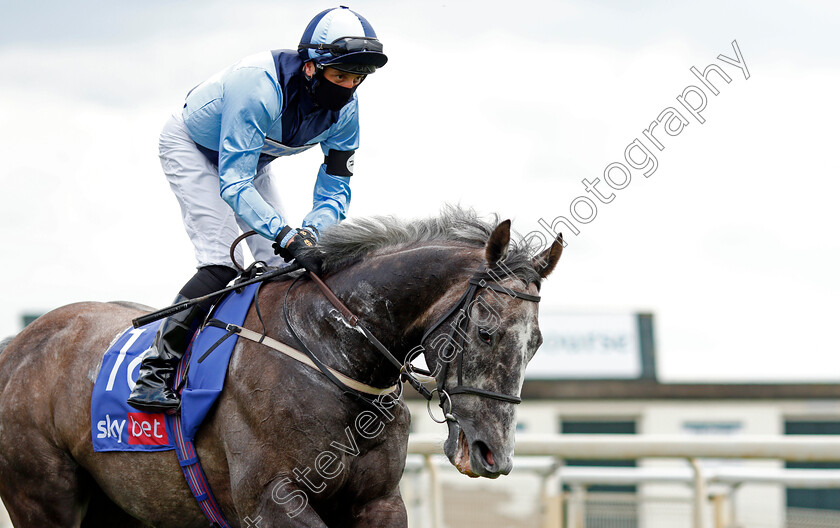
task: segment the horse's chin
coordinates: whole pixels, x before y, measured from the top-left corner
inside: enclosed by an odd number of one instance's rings
[[[500,470],[497,466],[492,452],[482,443],[472,443],[467,433],[456,423],[449,422],[449,434],[444,446],[445,453],[450,461],[459,472],[472,478],[484,477],[489,478],[496,478],[502,474],[508,474],[510,468]]]

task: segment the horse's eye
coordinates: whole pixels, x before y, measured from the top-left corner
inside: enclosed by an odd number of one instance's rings
[[[479,327],[477,330],[477,334],[479,338],[483,341],[488,344],[491,344],[492,340],[492,334],[485,329],[486,328]]]

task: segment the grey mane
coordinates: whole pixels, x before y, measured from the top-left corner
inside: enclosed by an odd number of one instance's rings
[[[481,220],[474,210],[449,205],[444,207],[440,215],[424,219],[408,221],[389,216],[351,219],[324,230],[319,239],[319,246],[324,255],[324,271],[334,271],[358,262],[371,253],[391,249],[398,250],[406,247],[433,243],[448,242],[480,248],[484,246],[495,228],[500,222],[498,215],[493,214],[489,220]],[[540,280],[533,266],[529,249],[519,238],[513,236],[504,264],[519,278],[527,284],[533,282],[539,284]]]
[[[0,341],[0,353],[2,353],[5,348],[10,344],[13,338],[13,336],[9,336]]]

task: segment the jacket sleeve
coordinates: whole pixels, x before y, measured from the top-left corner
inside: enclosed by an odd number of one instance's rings
[[[226,203],[253,229],[266,238],[274,239],[286,223],[275,209],[264,200],[253,185],[260,154],[268,130],[279,115],[282,93],[267,73],[257,68],[240,68],[230,73],[225,81],[221,115],[219,157],[220,194]]]
[[[351,198],[350,177],[328,174],[326,162],[319,167],[313,193],[313,208],[304,218],[302,223],[304,227],[313,227],[319,230],[339,222],[346,218]],[[330,150],[343,151],[354,151],[358,148],[359,140],[358,103],[354,96],[354,100],[343,109],[338,121],[333,127],[334,131],[321,144],[322,151],[326,157]]]

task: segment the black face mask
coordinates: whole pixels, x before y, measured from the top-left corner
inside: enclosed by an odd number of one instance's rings
[[[316,82],[312,86],[313,99],[317,105],[328,110],[337,111],[344,107],[352,98],[356,87],[350,88],[346,88],[333,83],[324,78],[322,74],[317,76]]]

